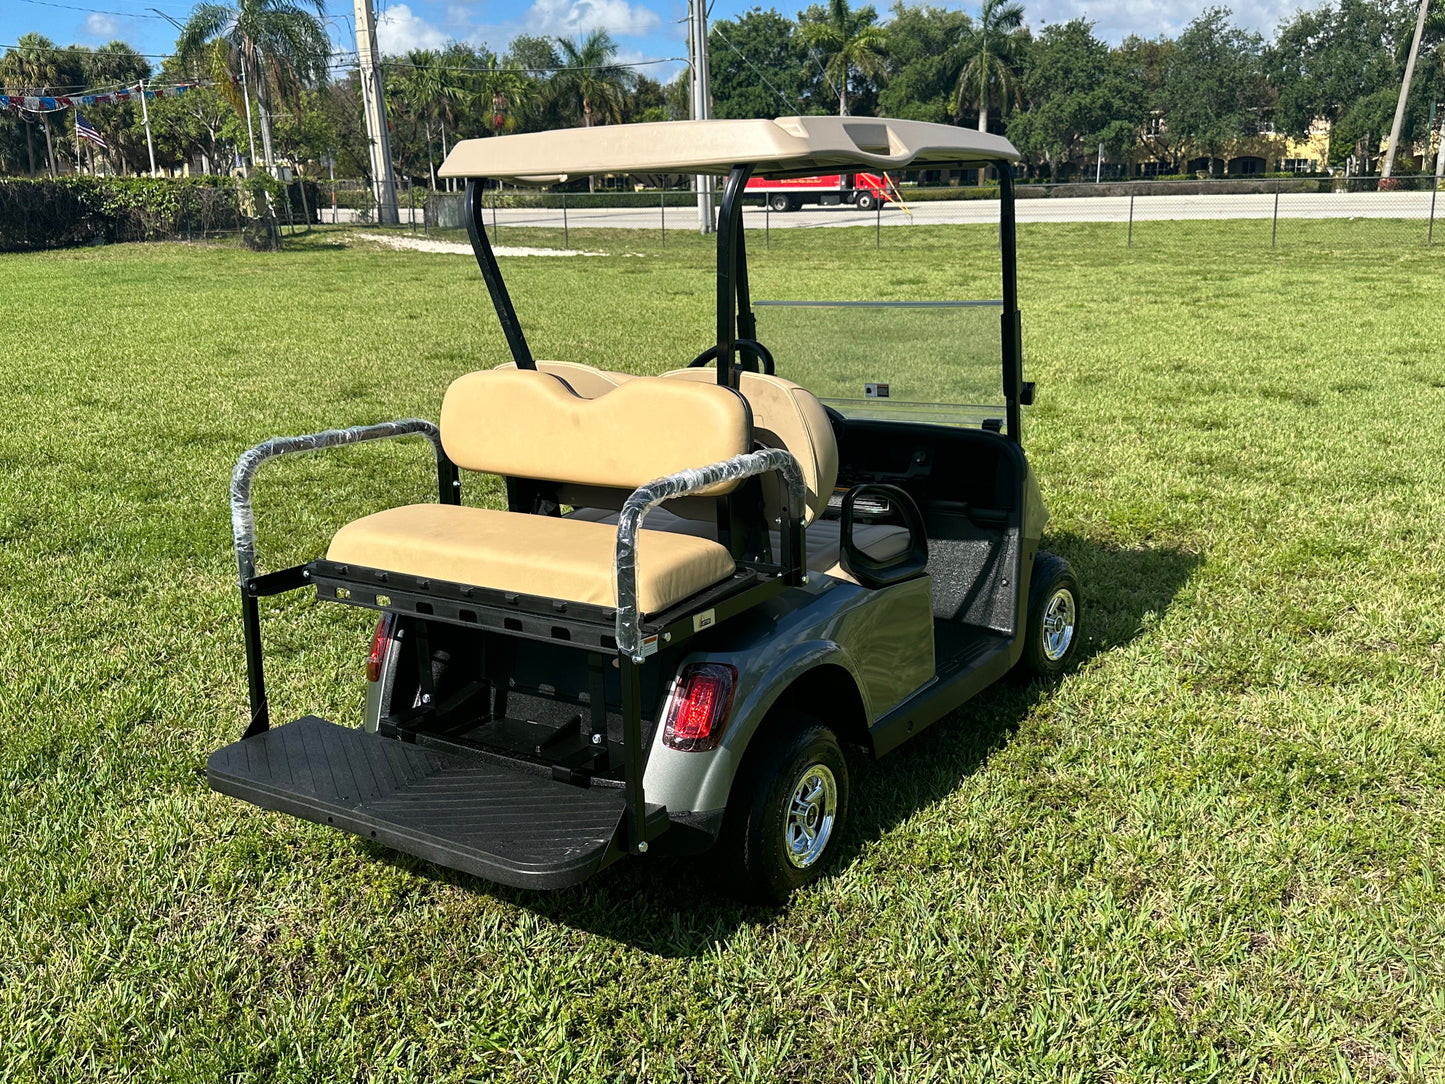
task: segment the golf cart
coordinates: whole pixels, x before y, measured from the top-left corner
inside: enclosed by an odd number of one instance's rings
[[[1033,397],[1022,377],[1010,143],[969,129],[907,121],[809,117],[615,126],[462,141],[440,171],[466,180],[470,238],[512,360],[458,377],[446,392],[438,425],[417,419],[266,441],[241,456],[230,488],[252,712],[245,736],[209,757],[211,788],[509,886],[555,889],[580,882],[623,857],[718,849],[728,891],[775,901],[819,876],[837,850],[851,798],[847,748],[881,757],[1016,668],[1047,676],[1066,669],[1077,646],[1080,588],[1065,561],[1037,550],[1047,514],[1021,446],[1020,411]],[[724,175],[717,234],[716,338],[687,365],[659,376],[636,376],[576,360],[534,359],[483,227],[481,177],[531,184],[602,171]],[[952,302],[752,301],[742,227],[747,180],[929,166],[999,170],[1001,300]],[[324,558],[258,575],[250,488],[258,468],[273,456],[411,434],[434,444],[439,500],[370,514],[339,529]],[[381,612],[368,656],[365,724],[358,730],[311,716],[271,727],[263,674],[259,599],[304,587],[321,599]],[[981,411],[949,402],[953,350],[985,351],[996,401]],[[462,505],[462,470],[505,478],[507,510]],[[824,401],[788,377],[791,363],[813,349],[817,379],[841,369],[844,395]],[[908,323],[912,370],[866,330],[873,319]]]

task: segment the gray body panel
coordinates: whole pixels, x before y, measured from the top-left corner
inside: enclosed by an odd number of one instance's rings
[[[710,661],[735,665],[739,675],[733,708],[721,745],[711,753],[679,752],[664,745],[660,727],[654,736],[645,779],[647,797],[674,810],[705,811],[724,807],[742,755],[775,701],[801,677],[822,665],[840,666],[855,682],[869,723],[886,714],[933,678],[933,626],[927,577],[872,592],[844,580],[813,573],[809,582],[723,626],[683,662]]]
[[[814,572],[806,582],[698,637],[678,665],[705,661],[731,664],[739,671],[735,698],[722,742],[712,752],[677,751],[664,744],[662,726],[654,727],[643,783],[648,802],[666,807],[672,813],[712,820],[724,809],[743,756],[772,708],[795,683],[820,667],[837,667],[853,683],[863,708],[873,752],[882,755],[907,738],[886,731],[891,717],[907,714],[906,736],[912,736],[952,708],[952,701],[929,710],[932,693],[946,694],[936,679],[933,583],[928,576],[872,591],[845,580]],[[1008,638],[1007,657],[997,668],[1012,666],[1023,652],[1020,631],[1026,624],[1029,574],[1048,515],[1032,472],[1025,460],[1017,516],[989,564],[1000,566],[970,614]],[[368,685],[363,727],[375,732],[394,680],[398,651],[390,651],[380,681]]]

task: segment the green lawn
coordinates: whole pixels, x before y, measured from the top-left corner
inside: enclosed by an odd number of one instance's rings
[[[504,890],[207,791],[204,756],[240,733],[247,706],[225,486],[236,455],[267,436],[411,415],[435,417],[449,378],[504,359],[502,340],[470,258],[379,251],[324,230],[273,254],[158,244],[0,258],[6,290],[0,339],[0,1080],[1209,1080],[1440,1080],[1445,1074],[1445,404],[1441,250],[1220,250],[1200,225],[1152,226],[1150,246],[1127,251],[1086,224],[1025,229],[1022,294],[1029,373],[1040,385],[1024,436],[1053,514],[1050,544],[1076,563],[1087,601],[1085,660],[1058,688],[996,689],[883,762],[859,783],[847,857],[835,874],[776,911],[717,900],[691,865],[625,863],[586,886],[551,896]],[[573,232],[571,244],[613,256],[505,261],[537,354],[647,371],[681,365],[709,342],[711,279],[703,240]],[[754,253],[755,297],[885,290],[888,296],[994,296],[988,230],[905,230],[881,274],[864,270],[873,231],[797,231]],[[396,442],[269,465],[257,486],[265,567],[315,555],[331,530],[362,511],[426,496],[432,484],[426,444]],[[267,625],[273,714],[359,719],[366,618],[298,596],[272,601]]]

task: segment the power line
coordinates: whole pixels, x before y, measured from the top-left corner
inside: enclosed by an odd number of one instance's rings
[[[54,2],[54,0],[23,0],[23,2],[44,6],[88,13],[109,15],[126,18],[165,19],[163,15],[155,15],[136,12],[123,12],[111,10],[90,8],[67,4]]]

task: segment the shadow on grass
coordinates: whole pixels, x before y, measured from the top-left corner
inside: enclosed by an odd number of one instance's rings
[[[708,856],[619,862],[588,883],[552,894],[510,889],[369,844],[363,844],[376,859],[442,883],[454,884],[516,904],[539,916],[664,957],[690,957],[704,954],[743,926],[768,924],[785,914],[788,908],[743,904],[727,898],[710,872]],[[1050,692],[1043,683],[1006,680],[990,688],[880,762],[865,764],[854,783],[849,823],[835,868],[847,865],[863,849],[924,808],[946,797],[1008,744],[1032,708]],[[1046,547],[1071,561],[1085,591],[1079,663],[1134,640],[1149,615],[1163,613],[1203,558],[1175,548],[1117,548],[1074,535],[1056,535],[1046,540]]]

